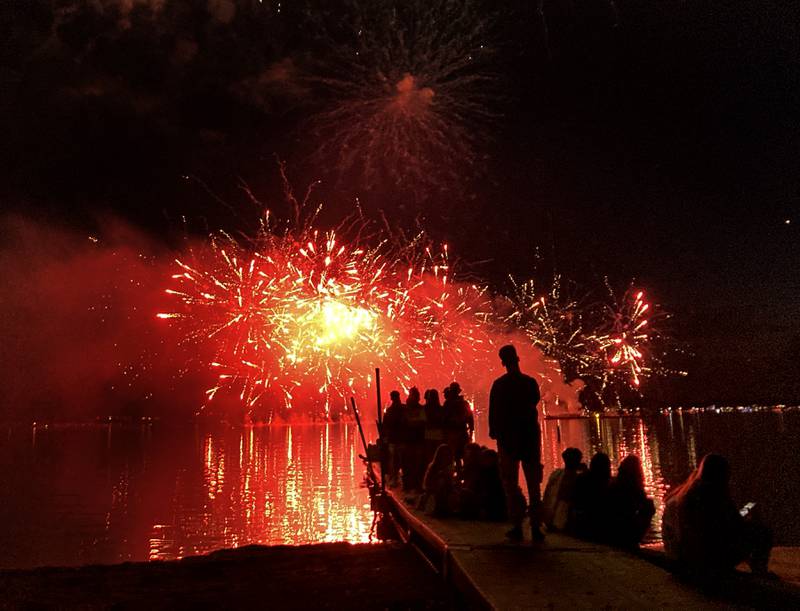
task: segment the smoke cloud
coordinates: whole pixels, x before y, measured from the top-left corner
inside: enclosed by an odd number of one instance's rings
[[[138,231],[116,220],[103,221],[96,235],[47,226],[21,217],[0,218],[0,231],[4,237],[0,250],[0,277],[3,285],[0,303],[0,335],[2,339],[0,416],[2,420],[82,419],[104,416],[176,415],[197,409],[187,393],[193,384],[203,383],[186,369],[193,357],[170,335],[171,331],[155,324],[154,313],[161,298],[167,252]]]

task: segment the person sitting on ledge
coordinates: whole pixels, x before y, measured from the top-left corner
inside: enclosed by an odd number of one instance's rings
[[[508,516],[505,493],[499,467],[498,453],[494,450],[484,447],[481,452],[480,459],[480,474],[478,480],[477,493],[480,510],[480,518],[491,521],[500,522],[508,520]]]
[[[480,502],[478,495],[478,489],[481,469],[480,460],[482,448],[479,444],[472,442],[466,444],[464,451],[463,467],[461,477],[461,484],[459,505],[460,507],[460,516],[467,519],[479,519],[481,511]]]
[[[418,508],[437,517],[446,517],[451,515],[456,511],[455,502],[457,492],[454,457],[452,449],[448,444],[441,444],[435,452],[433,460],[427,468],[423,482],[423,493],[420,497]]]
[[[609,529],[609,542],[619,547],[632,548],[637,547],[650,527],[655,510],[654,500],[646,496],[644,474],[641,461],[637,455],[629,455],[622,460],[619,466],[617,475],[612,482],[609,489]]]
[[[712,580],[731,572],[739,563],[747,561],[754,574],[766,574],[772,545],[772,532],[759,521],[751,510],[745,517],[736,509],[729,490],[730,467],[726,458],[716,454],[707,454],[688,479],[667,494],[662,524],[662,533],[667,557],[676,562],[679,568],[702,580]]]
[[[574,500],[575,490],[575,484],[578,476],[586,470],[586,465],[582,461],[582,453],[579,449],[570,447],[561,452],[565,467],[554,470],[548,480],[543,497],[543,522],[550,531],[564,530],[567,526],[570,509]]]
[[[568,530],[580,537],[596,541],[605,539],[608,529],[608,497],[611,474],[611,463],[607,454],[598,452],[591,459],[588,471],[581,474],[576,478],[574,501],[572,506],[568,523]]]

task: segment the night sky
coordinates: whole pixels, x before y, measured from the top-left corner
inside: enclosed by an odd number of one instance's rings
[[[492,78],[483,85],[490,120],[474,127],[471,160],[442,160],[443,172],[423,187],[411,180],[361,180],[356,172],[342,171],[337,155],[318,149],[312,118],[329,101],[310,74],[325,74],[329,41],[343,31],[356,3],[207,0],[8,1],[0,8],[0,197],[5,211],[76,232],[92,233],[100,218],[116,217],[152,240],[172,248],[184,228],[200,236],[217,227],[247,232],[258,214],[240,186],[243,182],[264,202],[280,202],[279,158],[299,191],[320,179],[314,198],[326,203],[324,218],[331,222],[351,211],[356,197],[369,217],[387,216],[399,228],[421,223],[499,290],[509,276],[560,273],[587,287],[601,287],[603,276],[622,288],[632,279],[674,315],[669,328],[690,354],[675,358],[690,376],[661,383],[651,391],[657,400],[682,403],[789,402],[800,400],[800,77],[800,9],[791,3],[575,1],[544,2],[544,22],[529,2],[472,3],[471,10],[487,23],[485,67]]]

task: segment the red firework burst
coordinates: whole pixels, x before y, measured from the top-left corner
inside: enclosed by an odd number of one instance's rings
[[[416,246],[406,246],[401,256],[383,241],[377,249],[344,241],[334,232],[323,233],[311,228],[276,236],[265,230],[251,249],[226,236],[218,236],[189,263],[177,260],[176,286],[166,292],[180,299],[178,309],[157,316],[183,325],[186,339],[213,344],[215,357],[209,364],[216,373],[216,383],[206,392],[210,401],[222,390],[234,390],[250,411],[279,399],[286,410],[301,402],[304,406],[321,406],[325,415],[344,407],[348,395],[365,396],[375,364],[382,364],[389,377],[403,385],[451,379],[491,345],[486,332],[486,302],[483,287],[455,283],[450,279],[446,250],[439,256],[415,253],[412,258],[419,263],[405,263]]]

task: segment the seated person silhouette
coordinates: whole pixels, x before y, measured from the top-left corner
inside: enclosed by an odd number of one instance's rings
[[[667,494],[662,524],[662,533],[667,556],[678,564],[679,568],[694,577],[702,580],[715,579],[731,572],[740,562],[747,562],[755,574],[767,573],[772,541],[771,531],[751,512],[745,517],[735,506],[729,491],[730,466],[727,460],[720,455],[710,454],[704,457],[695,471],[681,484]]]
[[[543,522],[549,530],[564,530],[567,526],[570,510],[574,501],[576,481],[579,475],[586,471],[586,466],[582,461],[582,453],[579,449],[570,447],[561,452],[565,467],[554,470],[548,479],[543,496]]]
[[[447,444],[441,444],[437,449],[431,462],[426,470],[423,482],[423,493],[420,498],[418,508],[437,517],[446,517],[452,515],[456,510],[457,483],[455,477],[455,462],[452,448]]]
[[[604,453],[597,453],[591,459],[588,471],[578,475],[575,484],[574,498],[570,511],[567,529],[574,534],[580,537],[596,541],[605,540],[609,522],[609,489],[611,477],[611,468],[609,456]]]
[[[617,476],[612,480],[609,490],[609,542],[617,546],[629,548],[637,547],[650,527],[655,510],[654,501],[645,493],[645,481],[641,461],[637,455],[629,455],[622,460],[619,466]]]

